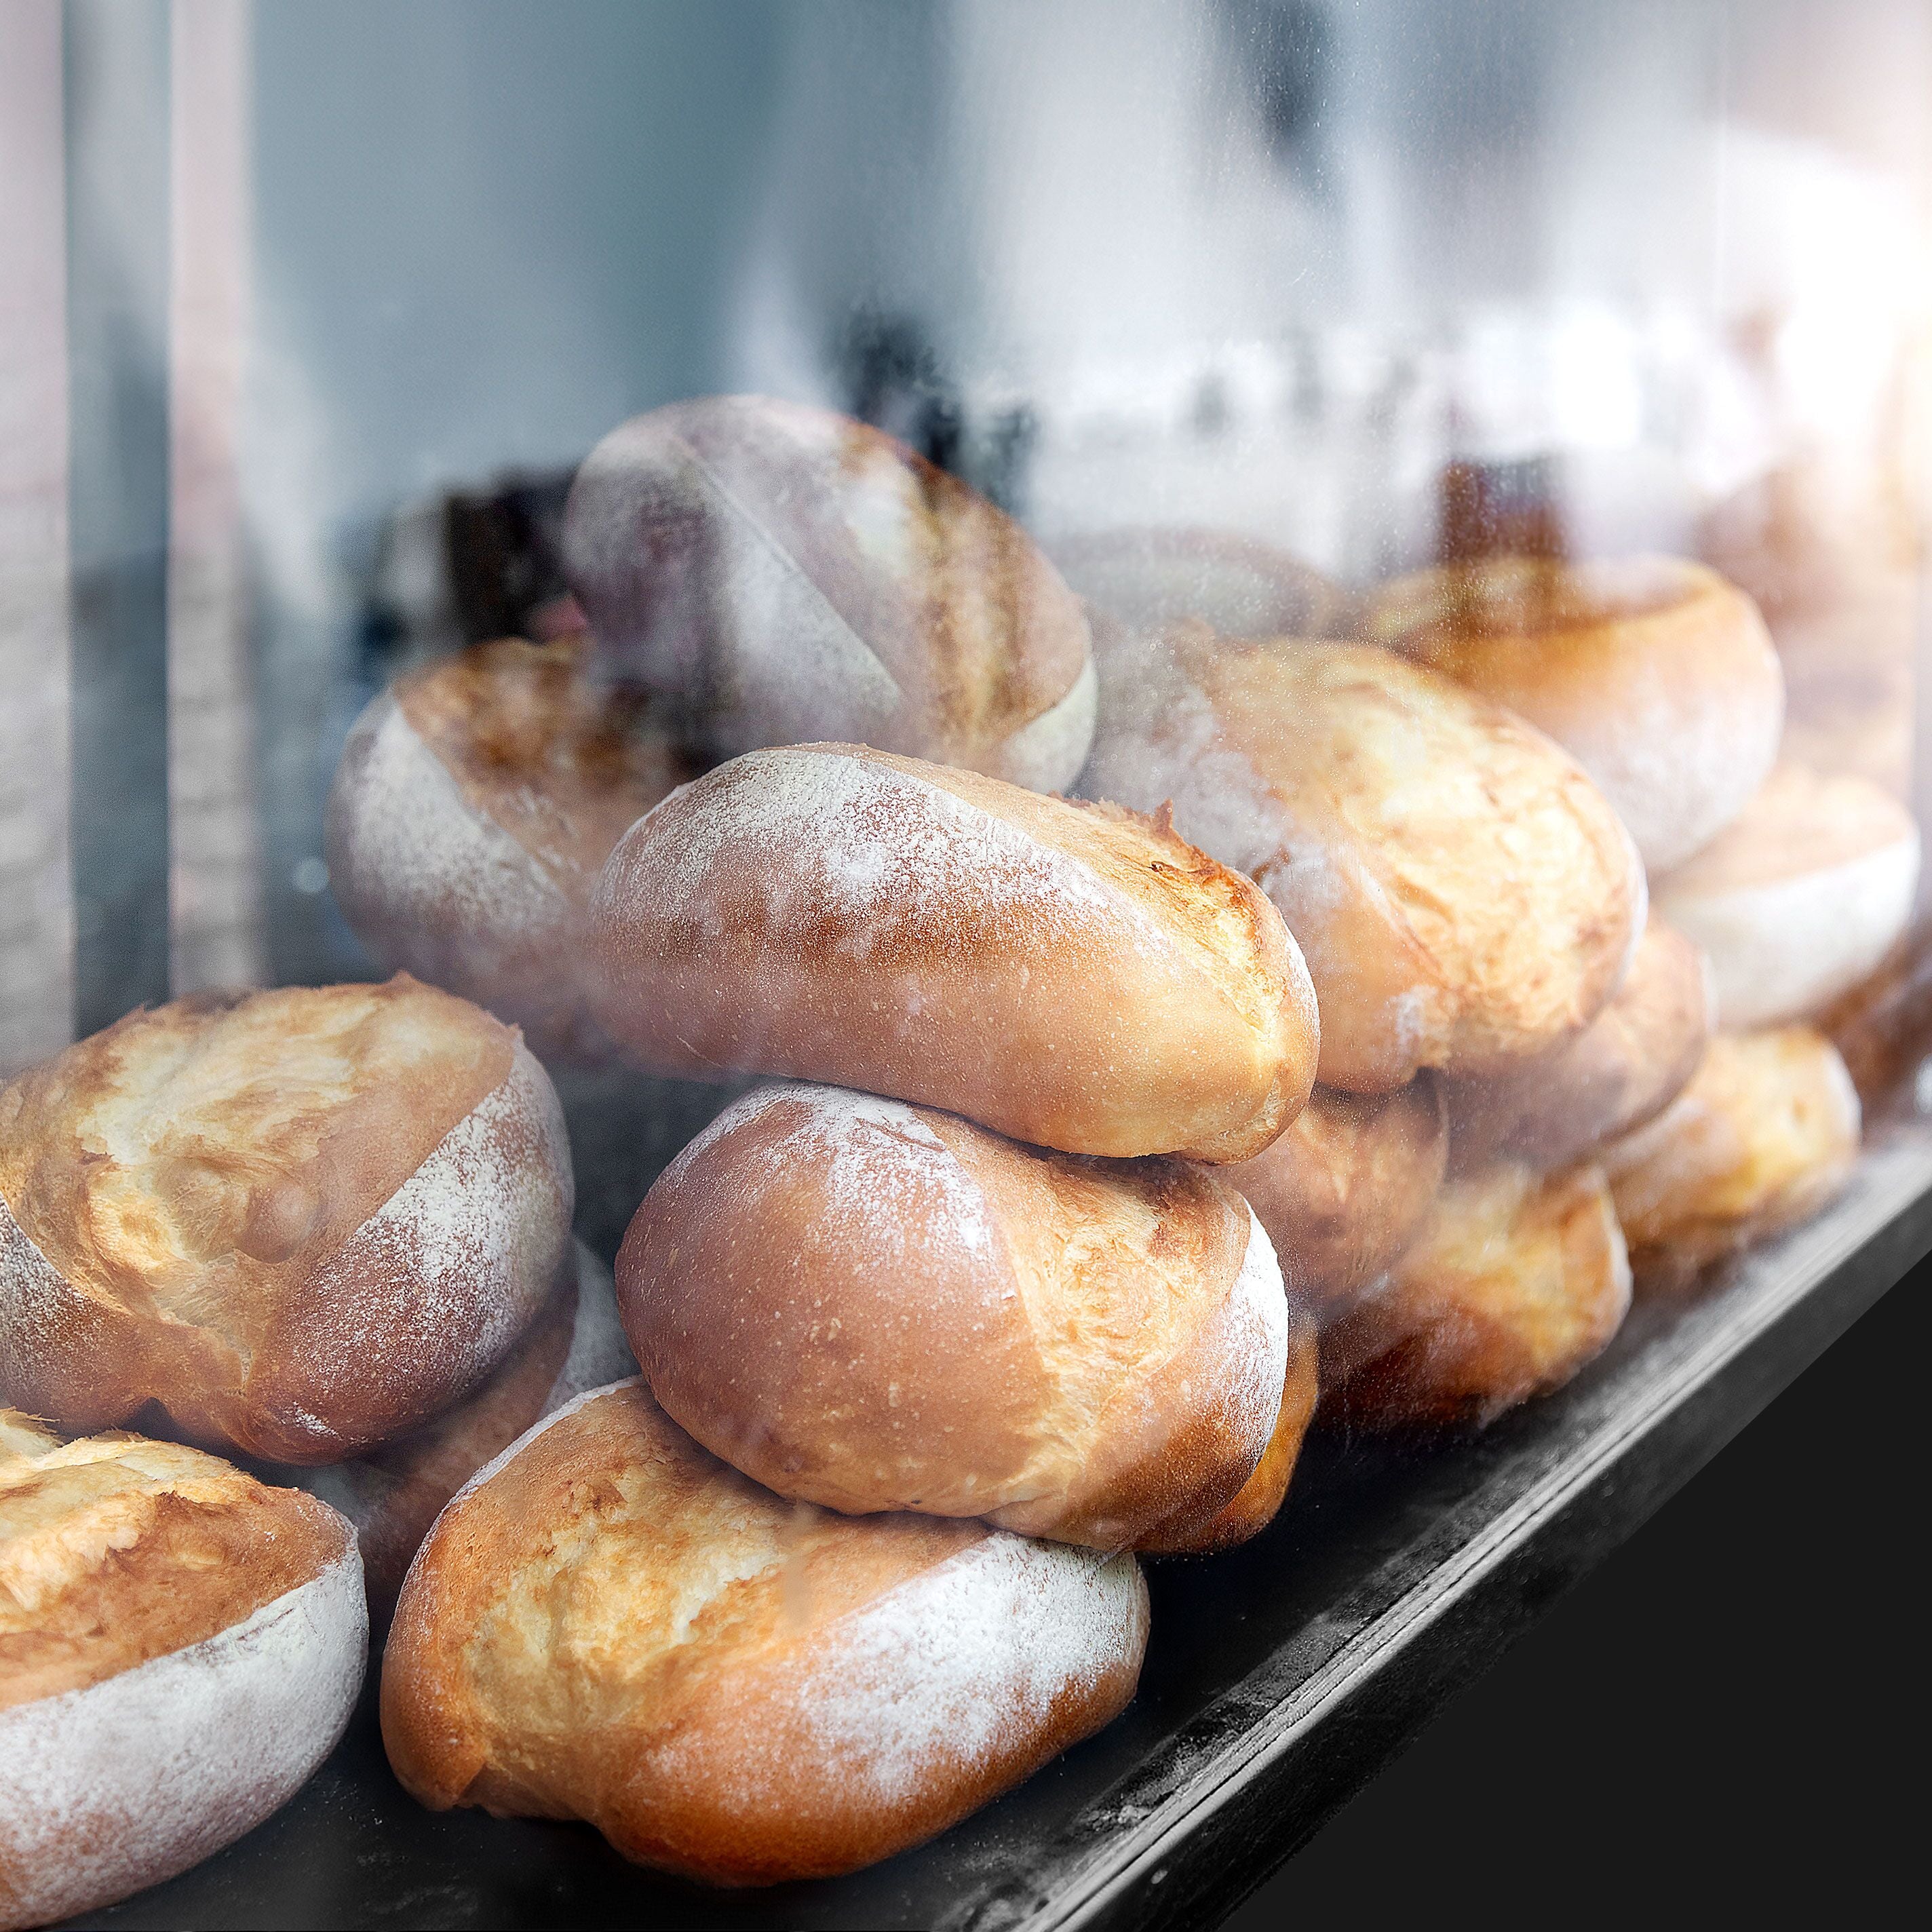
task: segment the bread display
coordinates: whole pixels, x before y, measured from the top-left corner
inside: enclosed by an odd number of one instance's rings
[[[1227,1171],[1227,1178],[1247,1198],[1271,1239],[1291,1298],[1305,1298],[1324,1327],[1346,1309],[1358,1292],[1381,1276],[1406,1248],[1428,1212],[1444,1177],[1449,1145],[1448,1121],[1439,1080],[1426,1072],[1390,1094],[1356,1096],[1318,1085],[1288,1130],[1262,1154]]]
[[[466,1002],[399,975],[386,984],[194,996],[130,1016],[0,1088],[0,1395],[77,1432],[125,1424],[154,1404],[172,1433],[275,1462],[332,1463],[412,1429],[467,1394],[502,1360],[550,1296],[568,1240],[574,1188],[563,1124],[549,1080],[514,1032]]]
[[[537,1420],[584,1392],[637,1372],[619,1318],[610,1270],[579,1242],[573,1244],[556,1293],[503,1362],[466,1399],[411,1433],[349,1462],[317,1468],[275,1467],[274,1477],[322,1498],[354,1526],[360,1546],[372,1620],[379,1628],[387,1624],[410,1563],[440,1511],[462,1485]]]
[[[1498,1078],[1446,1082],[1454,1162],[1459,1172],[1468,1172],[1501,1156],[1548,1171],[1571,1164],[1607,1140],[1630,1131],[1661,1111],[1692,1077],[1703,1054],[1713,1023],[1710,968],[1700,949],[1652,915],[1622,986],[1592,1024],[1573,1040]]]
[[[1364,633],[1509,707],[1570,750],[1623,819],[1653,874],[1685,860],[1733,820],[1763,782],[1777,755],[1784,716],[1784,678],[1763,622],[1750,598],[1713,571],[1683,560],[1644,556],[1577,563],[1504,555],[1435,569],[1387,585],[1368,602]]]
[[[1835,1048],[1810,1028],[1796,1026],[1714,1036],[1694,1080],[1656,1119],[1605,1149],[1602,1156],[1640,1289],[1666,1292],[1687,1287],[1711,1262],[1808,1220],[1844,1187],[1860,1148],[1861,1108],[1857,1092]]]
[[[875,428],[824,410],[757,397],[700,398],[634,418],[603,439],[579,470],[565,514],[566,570],[609,664],[670,703],[692,743],[712,758],[817,740],[860,742],[1048,790],[1070,784],[1083,764],[1092,732],[1095,688],[1087,625],[1078,602],[1020,526],[974,490]]]
[[[1052,556],[1067,584],[1086,602],[1132,631],[1159,630],[1180,620],[1197,619],[1222,636],[1246,638],[1346,637],[1358,622],[1354,600],[1341,587],[1288,554],[1251,538],[1216,531],[1189,529],[1130,528],[1083,533],[1054,544]]]
[[[1286,1304],[1268,1240],[1238,1193],[1205,1169],[1170,1160],[1112,1165],[1025,1148],[952,1115],[830,1087],[770,1086],[736,1102],[670,1166],[638,1210],[617,1259],[619,1306],[646,1379],[666,1412],[708,1449],[778,1492],[854,1514],[903,1509],[984,1518],[1004,1528],[1113,1550],[1168,1524],[1176,1535],[1214,1516],[1251,1476],[1276,1425],[1286,1363]]]
[[[1289,643],[1238,644],[1185,626],[1136,651],[1111,652],[1095,748],[1082,784],[1090,793],[1150,810],[1171,800],[1175,830],[1262,886],[1300,944],[1320,1004],[1322,1082],[1353,1091],[1390,1091],[1425,1067],[1489,1074],[1558,1043],[1589,1023],[1619,984],[1645,917],[1645,878],[1627,832],[1571,758],[1512,714],[1432,673],[1371,646]]]
[[[1704,949],[1712,961],[1719,1022],[1729,1030],[1774,1024],[1814,1014],[1873,972],[1904,931],[1912,914],[1920,861],[1920,832],[1909,813],[1884,790],[1859,778],[1822,776],[1794,764],[1782,763],[1736,822],[1656,888],[1659,912]]]
[[[1174,1152],[1224,1162],[1256,1154],[1294,1117],[1312,1082],[1319,1037],[1314,996],[1296,945],[1262,892],[1157,823],[1119,810],[1046,797],[984,776],[853,746],[767,750],[734,760],[672,796],[624,836],[604,868],[592,913],[602,1024],[635,1058],[657,1071],[709,1076],[734,1068],[825,1081],[945,1108],[1018,1138],[1066,1151],[1124,1156]]]
[[[176,1874],[247,1832],[289,1799],[333,1748],[354,1704],[364,1670],[367,1628],[359,1563],[350,1526],[312,1497],[266,1486],[213,1456],[118,1433],[63,1443],[25,1417],[0,1414],[0,1928],[33,1927],[98,1909]]]
[[[350,926],[379,962],[472,999],[524,1029],[541,1054],[594,1061],[608,1051],[587,1016],[580,969],[586,904],[605,857],[628,826],[694,771],[635,696],[602,689],[590,674],[587,641],[580,635],[541,646],[509,639],[472,647],[404,678],[368,704],[350,734],[332,786],[325,818],[325,848],[332,892]]]
[[[1586,1165],[1546,1178],[1520,1164],[1504,1164],[1445,1184],[1423,1229],[1396,1267],[1322,1337],[1324,1412],[1347,1426],[1374,1429],[1486,1424],[1515,1405],[1562,1387],[1609,1344],[1629,1310],[1632,1281],[1624,1241],[1602,1171]]]
[[[433,1808],[478,1804],[497,1814],[586,1818],[627,1858],[718,1883],[757,1884],[850,1870],[929,1837],[1112,1719],[1132,1696],[1147,1636],[1147,1597],[1133,1558],[1020,1538],[975,1523],[904,1515],[857,1520],[778,1500],[696,1447],[634,1382],[587,1396],[540,1425],[459,1496],[441,1517],[409,1574],[384,1661],[381,1720],[392,1764],[407,1790]]]

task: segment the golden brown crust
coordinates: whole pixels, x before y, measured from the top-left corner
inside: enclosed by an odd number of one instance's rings
[[[398,1776],[426,1804],[480,1804],[497,1813],[588,1819],[629,1858],[724,1883],[755,1883],[851,1870],[934,1833],[1116,1714],[1132,1695],[1145,1635],[1145,1594],[1131,1563],[921,1516],[854,1520],[779,1502],[697,1448],[634,1383],[601,1393],[566,1409],[450,1505],[410,1570],[386,1657],[381,1702],[385,1741]]]
[[[1623,985],[1592,1024],[1575,1039],[1526,1066],[1492,1080],[1446,1082],[1454,1169],[1466,1174],[1499,1159],[1519,1160],[1544,1171],[1573,1164],[1601,1144],[1636,1128],[1660,1112],[1691,1078],[1703,1054],[1714,1018],[1708,966],[1700,949],[1652,916]]]
[[[1810,1028],[1792,1027],[1714,1036],[1695,1077],[1668,1108],[1647,1125],[1604,1150],[1602,1158],[1628,1240],[1640,1288],[1668,1292],[1688,1287],[1710,1262],[1807,1220],[1839,1192],[1856,1161],[1860,1142],[1860,1108],[1856,1089],[1834,1046]]]
[[[1783,676],[1762,621],[1749,598],[1712,571],[1682,560],[1648,556],[1577,563],[1504,555],[1427,571],[1386,586],[1367,603],[1364,633],[1510,708],[1570,750],[1628,824],[1647,864],[1660,872],[1695,851],[1744,806],[1775,757],[1784,712]]]
[[[1270,1258],[1250,1252],[1252,1222],[1240,1196],[1207,1170],[1170,1160],[1108,1163],[1028,1148],[951,1115],[830,1088],[776,1087],[737,1102],[665,1171],[637,1214],[618,1259],[620,1308],[657,1399],[700,1443],[777,1492],[856,1514],[901,1509],[987,1518],[1004,1528],[1108,1549],[1126,1546],[1156,1522],[1214,1516],[1249,1478],[1274,1423],[1286,1316]]]
[[[720,768],[668,800],[620,842],[601,880],[592,913],[603,1024],[638,1058],[662,1071],[706,1075],[732,1068],[820,1079],[948,1108],[1037,1145],[1121,1156],[1170,1151],[1228,1161],[1258,1152],[1298,1110],[1310,1086],[1319,1042],[1312,989],[1282,922],[1255,886],[1151,821],[855,746],[811,746],[754,754]]]
[[[352,1534],[342,1519],[310,1496],[266,1486],[227,1463],[190,1448],[115,1434],[63,1444],[44,1435],[40,1447],[0,1455],[0,1709],[81,1689],[210,1637],[325,1570],[343,1556]]]
[[[12,1398],[79,1430],[118,1425],[155,1402],[193,1438],[277,1460],[326,1462],[414,1426],[479,1381],[543,1302],[567,1236],[572,1186],[554,1094],[514,1034],[469,1004],[400,976],[386,985],[197,996],[132,1015],[0,1089],[0,1380]]]
[[[1504,1165],[1445,1184],[1421,1233],[1384,1282],[1322,1336],[1323,1417],[1335,1424],[1376,1429],[1484,1424],[1524,1400],[1560,1388],[1610,1343],[1629,1308],[1631,1277],[1624,1241],[1602,1172],[1590,1165],[1544,1178],[1522,1166]]]
[[[1440,1082],[1425,1072],[1389,1095],[1354,1095],[1318,1085],[1288,1130],[1261,1155],[1227,1170],[1226,1178],[1245,1196],[1270,1235],[1290,1295],[1306,1298],[1323,1326],[1346,1310],[1359,1291],[1385,1271],[1407,1246],[1429,1209],[1443,1178],[1450,1143]]]

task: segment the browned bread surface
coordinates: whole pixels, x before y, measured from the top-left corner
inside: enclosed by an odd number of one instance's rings
[[[905,1515],[856,1520],[778,1500],[697,1448],[634,1382],[586,1397],[542,1426],[446,1510],[409,1574],[384,1663],[381,1712],[390,1760],[406,1788],[428,1805],[480,1804],[500,1814],[587,1818],[627,1857],[721,1883],[759,1883],[850,1870],[932,1835],[1114,1717],[1132,1696],[1146,1639],[1146,1594],[1132,1560],[1010,1537],[979,1524]]]
[[[1588,1023],[1620,982],[1646,911],[1644,876],[1626,832],[1570,756],[1512,713],[1396,655],[1366,646],[1294,642],[1237,644],[1184,625],[1144,645],[1108,653],[1100,727],[1084,787],[1145,809],[1172,800],[1176,830],[1259,883],[1280,910],[1304,952],[1320,1004],[1322,1081],[1354,1091],[1389,1091],[1426,1066],[1487,1072],[1547,1048]]]
[[[760,397],[696,398],[634,418],[606,436],[580,469],[566,513],[566,572],[612,664],[682,707],[686,728],[715,756],[816,740],[850,740],[1052,790],[1070,783],[1083,760],[1092,725],[1093,674],[1082,607],[1026,532],[989,502],[880,430],[832,412]]]
[[[1444,1185],[1420,1234],[1382,1286],[1368,1292],[1322,1339],[1323,1413],[1330,1420],[1377,1429],[1486,1423],[1520,1402],[1563,1386],[1610,1343],[1628,1311],[1631,1271],[1603,1172],[1588,1165],[1544,1178],[1521,1166],[1504,1164]]]
[[[154,1402],[190,1438],[279,1461],[329,1462],[412,1427],[466,1392],[501,1358],[548,1294],[568,1234],[572,1186],[560,1114],[547,1079],[513,1032],[466,1002],[400,976],[386,984],[196,996],[134,1015],[18,1077],[0,1095],[0,1391],[73,1430],[120,1425]]]
[[[1253,885],[1154,823],[1111,807],[1076,805],[984,777],[853,746],[825,745],[764,752],[731,761],[670,798],[625,836],[607,865],[592,909],[603,1024],[639,1058],[662,1071],[708,1075],[734,1068],[819,1079],[941,1107],[1038,1145],[1120,1156],[1174,1151],[1223,1161],[1258,1152],[1298,1111],[1311,1084],[1319,1040],[1312,990],[1282,920]]]

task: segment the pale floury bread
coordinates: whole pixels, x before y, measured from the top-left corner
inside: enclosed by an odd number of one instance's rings
[[[472,1005],[400,975],[386,984],[196,996],[132,1015],[0,1088],[0,1394],[77,1432],[126,1424],[152,1402],[189,1438],[278,1462],[332,1462],[413,1428],[467,1393],[505,1356],[550,1295],[568,1242],[574,1190],[565,1127],[551,1084],[515,1033]]]
[[[586,1010],[582,972],[585,909],[603,862],[626,829],[694,771],[636,694],[604,689],[589,672],[587,641],[579,635],[542,646],[508,639],[475,646],[404,678],[368,705],[351,730],[332,785],[323,824],[331,888],[349,923],[378,961],[470,998],[522,1028],[543,1057],[596,1061],[609,1052]]]
[[[952,1115],[830,1087],[772,1086],[734,1102],[665,1170],[637,1213],[617,1260],[620,1309],[646,1380],[668,1412],[708,1448],[778,1492],[855,1514],[903,1509],[986,1518],[1002,1528],[1112,1550],[1155,1532],[1181,1539],[1214,1516],[1251,1476],[1276,1426],[1287,1364],[1288,1317],[1279,1269],[1247,1204],[1208,1169],[1172,1160],[1110,1163],[1027,1148]]]
[[[1294,1117],[1312,1084],[1319,1037],[1314,998],[1300,956],[1277,914],[1254,885],[1152,820],[1114,808],[1052,799],[983,776],[849,745],[769,750],[735,760],[674,794],[625,836],[606,867],[592,908],[602,1023],[634,1057],[657,1071],[710,1077],[734,1069],[817,1079],[944,1108],[1040,1146],[1118,1156],[1175,1152],[1226,1161],[1258,1152]]]
[[[1414,657],[1514,710],[1568,748],[1621,814],[1653,874],[1687,859],[1733,820],[1763,781],[1777,755],[1784,716],[1784,675],[1764,623],[1750,598],[1712,570],[1681,559],[1640,556],[1574,563],[1508,555],[1440,568],[1390,584],[1368,600],[1364,634]]]
[[[1809,1028],[1794,1026],[1714,1036],[1694,1079],[1662,1114],[1604,1150],[1601,1156],[1628,1238],[1640,1290],[1681,1290],[1712,1261],[1808,1220],[1843,1189],[1856,1160],[1861,1139],[1861,1103],[1841,1058],[1830,1042]]]
[[[1246,1196],[1270,1238],[1290,1294],[1307,1300],[1323,1328],[1345,1311],[1360,1290],[1381,1276],[1406,1250],[1430,1209],[1445,1172],[1450,1137],[1440,1081],[1424,1072],[1390,1094],[1357,1095],[1318,1085],[1292,1126],[1263,1154],[1226,1170],[1226,1178]]]
[[[310,1496],[265,1486],[228,1464],[193,1449],[117,1434],[64,1443],[20,1417],[0,1414],[0,1928],[22,1928],[98,1909],[184,1869],[250,1829],[299,1789],[340,1736],[362,1679],[368,1633],[359,1562],[350,1525]]]
[[[1562,1387],[1610,1342],[1629,1310],[1632,1278],[1624,1242],[1602,1171],[1588,1164],[1545,1177],[1520,1164],[1503,1164],[1444,1184],[1420,1234],[1394,1269],[1322,1337],[1324,1415],[1346,1426],[1377,1429],[1485,1424],[1518,1403]]]
[[[1712,964],[1718,1022],[1730,1030],[1775,1024],[1814,1014],[1876,969],[1910,921],[1918,881],[1922,842],[1916,821],[1888,793],[1862,778],[1823,776],[1791,763],[1781,763],[1741,816],[1712,842],[1656,886],[1658,910],[1705,950]]]
[[[1634,847],[1610,808],[1568,753],[1510,712],[1394,654],[1367,646],[1283,641],[1240,644],[1185,626],[1107,654],[1100,726],[1083,788],[1146,810],[1172,800],[1175,831],[1259,883],[1282,914],[1304,953],[1320,1005],[1322,1082],[1354,1091],[1385,1091],[1406,1084],[1420,1068],[1490,1072],[1551,1046],[1588,1024],[1620,982],[1645,916],[1646,884]]]
[[[1495,1079],[1453,1081],[1446,1084],[1454,1166],[1465,1173],[1502,1156],[1546,1170],[1570,1165],[1608,1140],[1630,1131],[1661,1111],[1691,1078],[1702,1057],[1714,1020],[1710,967],[1701,950],[1652,914],[1622,986],[1590,1026],[1572,1040]]]
[[[698,1448],[632,1382],[586,1396],[536,1428],[450,1504],[410,1570],[384,1660],[381,1717],[391,1762],[408,1790],[432,1808],[478,1804],[498,1814],[587,1819],[627,1858],[722,1884],[754,1884],[850,1871],[933,1835],[1113,1718],[1132,1696],[1147,1636],[1147,1596],[1134,1561],[920,1515],[854,1519],[777,1498]]]
[[[830,411],[761,397],[697,398],[632,418],[602,440],[579,470],[565,514],[565,568],[609,665],[670,703],[692,741],[713,757],[819,740],[854,740],[1051,790],[1070,784],[1083,762],[1093,728],[1094,681],[1086,622],[1079,603],[1024,531],[988,501],[881,431]]]

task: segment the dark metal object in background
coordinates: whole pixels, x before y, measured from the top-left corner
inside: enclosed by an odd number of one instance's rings
[[[170,961],[166,624],[169,520],[170,17],[166,0],[68,0],[64,11],[64,92],[68,184],[73,680],[72,854],[76,928],[76,1031],[84,1035],[110,1023],[134,1006],[168,998]]]

